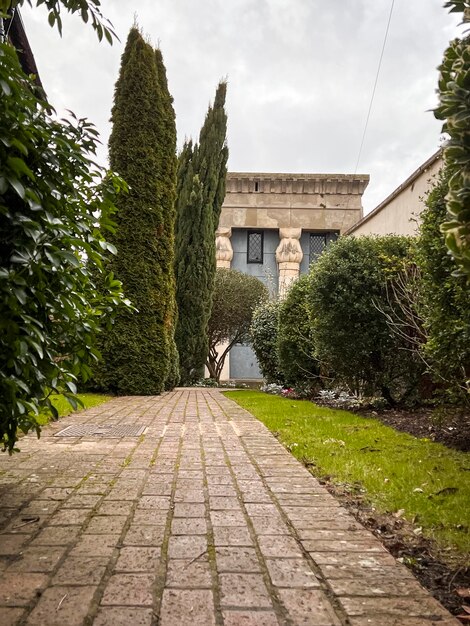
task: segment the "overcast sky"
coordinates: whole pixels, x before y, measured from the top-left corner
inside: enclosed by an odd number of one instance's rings
[[[100,44],[91,28],[77,16],[64,19],[63,37],[48,26],[45,10],[25,6],[21,11],[47,97],[59,111],[68,108],[96,124],[104,144],[99,158],[106,161],[110,111],[123,48],[136,11],[139,24],[152,43],[162,48],[176,113],[179,146],[187,135],[196,138],[219,79],[228,78],[227,112],[228,116],[229,171],[354,173],[358,153],[390,9],[391,0],[135,0],[102,0],[102,11],[111,21],[120,39],[111,46],[104,41]],[[443,6],[445,0],[395,0],[386,48],[358,173],[370,174],[371,180],[363,199],[366,213],[377,205],[440,146],[440,124],[429,111],[436,103],[437,68],[447,43],[461,32],[455,16],[449,16]]]

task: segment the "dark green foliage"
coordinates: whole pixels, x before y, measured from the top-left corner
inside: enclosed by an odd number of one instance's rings
[[[210,377],[218,381],[224,365],[225,359],[233,345],[250,341],[250,327],[256,306],[268,298],[268,290],[259,279],[235,270],[219,268],[216,273],[211,316],[208,324],[209,350],[207,365]],[[224,351],[219,355],[217,348],[224,344]]]
[[[347,385],[352,391],[367,395],[381,395],[391,402],[403,399],[417,383],[419,368],[413,355],[402,346],[397,336],[388,329],[386,315],[392,305],[387,297],[386,285],[399,273],[409,252],[410,241],[403,236],[342,238],[328,248],[311,269],[309,303],[313,317],[313,340],[317,357],[326,368],[334,372],[337,381]]]
[[[446,171],[441,171],[437,184],[428,195],[421,217],[420,235],[417,247],[417,256],[422,278],[421,292],[423,316],[428,339],[424,349],[424,355],[436,380],[455,396],[468,402],[468,381],[470,377],[470,289],[465,277],[456,277],[452,275],[456,268],[455,262],[449,254],[441,234],[441,226],[446,218],[446,198],[449,175]]]
[[[178,317],[176,339],[179,354],[181,383],[189,384],[201,378],[208,353],[208,341],[207,328],[211,311],[216,267],[215,252],[215,234],[225,193],[226,166],[228,155],[226,142],[227,119],[224,107],[226,94],[226,83],[222,82],[217,88],[214,105],[210,106],[200,133],[198,144],[186,143],[179,158],[177,190],[176,256],[175,265]]]
[[[109,142],[109,152],[111,167],[120,173],[129,184],[130,192],[118,202],[117,227],[113,239],[119,254],[109,262],[114,272],[122,281],[125,292],[139,311],[134,314],[126,313],[118,316],[111,332],[107,334],[102,347],[105,363],[101,379],[105,388],[120,394],[158,394],[164,389],[170,375],[174,378],[171,362],[175,307],[173,270],[174,238],[173,232],[175,181],[175,143],[174,114],[168,92],[160,53],[153,50],[134,26],[130,32],[121,62],[120,74],[116,85],[112,118],[113,127]]]
[[[442,131],[451,136],[444,149],[445,162],[452,170],[446,202],[448,219],[441,224],[441,229],[445,236],[446,244],[457,263],[456,275],[464,274],[470,279],[470,108],[470,36],[467,32],[463,39],[455,39],[446,50],[440,69],[439,87],[440,103],[434,113],[438,119],[445,120]],[[468,2],[461,0],[449,0],[445,5],[450,11],[463,13],[463,23],[470,24],[470,13]]]
[[[179,221],[180,229],[177,236],[176,257],[178,261],[176,268],[177,284],[178,322],[175,336],[179,354],[180,379],[183,386],[201,378],[208,350],[208,340],[207,329],[212,301],[212,276],[215,271],[215,243],[212,216],[204,207],[202,185],[197,174],[192,179],[192,189],[186,205],[180,206]],[[192,164],[188,168],[192,173]],[[185,150],[189,150],[188,145]]]
[[[317,360],[314,356],[314,348],[312,334],[312,327],[308,305],[309,283],[309,275],[303,275],[291,286],[284,300],[280,303],[279,312],[279,323],[277,339],[277,350],[280,368],[283,373],[285,383],[289,385],[299,385],[312,384],[318,380],[319,374],[319,365]]]
[[[167,308],[165,330],[169,344],[169,368],[165,386],[167,390],[174,388],[179,383],[179,374],[178,353],[175,340],[177,308],[176,303],[176,284],[174,270],[176,209],[176,178],[177,170],[175,113],[173,107],[173,99],[169,91],[165,68],[161,51],[157,48],[155,55],[160,97],[159,102],[160,106],[157,112],[160,125],[157,152],[160,162],[159,170],[162,183],[159,187],[159,200],[165,217],[164,228],[164,237],[159,238],[159,244],[165,246],[166,262],[165,271],[167,271],[170,287],[167,293]]]
[[[270,300],[258,306],[255,310],[250,331],[252,346],[256,355],[262,375],[268,383],[275,383],[282,384],[284,381],[279,362],[277,352],[277,337],[279,322],[279,312],[280,304],[278,300]]]
[[[100,211],[103,230],[109,229],[115,192],[124,184],[116,177],[107,174],[93,162],[98,141],[96,130],[85,120],[57,121],[48,115],[49,105],[35,98],[33,82],[22,73],[14,49],[6,44],[0,44],[0,380],[0,441],[4,448],[13,449],[17,436],[17,427],[26,433],[30,428],[40,429],[34,415],[40,410],[54,410],[48,398],[50,392],[63,390],[73,405],[77,379],[87,380],[98,357],[96,338],[100,322],[110,323],[122,298],[120,283],[111,276],[102,277],[103,251],[114,251],[97,229],[95,214]],[[102,276],[101,291],[97,289],[91,275]]]
[[[203,194],[204,204],[212,208],[213,214],[214,232],[218,225],[221,209],[225,194],[228,153],[228,148],[226,144],[227,124],[227,116],[225,110],[225,105],[227,85],[225,82],[220,82],[217,88],[213,106],[210,106],[203,126],[200,133],[199,142],[195,147],[193,157],[194,172],[198,174],[203,186]]]
[[[65,9],[65,11],[72,14],[79,13],[84,22],[90,21],[100,41],[105,37],[110,44],[117,37],[110,22],[103,17],[100,10],[100,0],[36,0],[36,6],[45,5],[48,11],[48,21],[51,27],[57,26],[60,34],[62,34],[62,26],[61,11]],[[26,0],[0,0],[0,12],[6,13],[12,8],[23,5]],[[32,5],[32,0],[27,0],[28,4]]]

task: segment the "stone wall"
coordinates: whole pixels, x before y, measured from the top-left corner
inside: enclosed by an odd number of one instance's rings
[[[347,234],[355,236],[366,235],[385,235],[390,234],[416,236],[420,221],[420,214],[424,207],[423,201],[427,192],[434,184],[436,176],[443,164],[441,153],[439,150],[419,168],[370,213],[348,230]]]

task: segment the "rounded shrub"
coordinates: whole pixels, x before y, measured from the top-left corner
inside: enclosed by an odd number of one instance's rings
[[[312,332],[316,357],[329,369],[335,372],[336,382],[345,385],[352,391],[361,395],[381,395],[392,404],[407,397],[418,384],[422,369],[419,359],[409,351],[397,334],[391,332],[387,319],[390,315],[394,305],[389,296],[390,292],[387,288],[401,272],[409,257],[412,242],[410,238],[398,236],[372,237],[342,237],[326,251],[312,267],[309,285],[308,301],[312,317]]]
[[[309,282],[309,275],[303,275],[292,285],[285,298],[279,305],[279,316],[277,340],[277,351],[279,367],[283,374],[286,384],[294,386],[303,385],[310,385],[319,380],[319,364],[314,355],[314,347],[312,333],[311,314],[308,306]]]
[[[280,369],[277,353],[277,338],[279,315],[279,301],[275,300],[269,300],[257,307],[254,312],[250,332],[252,346],[256,355],[262,375],[268,383],[283,383],[283,376]]]

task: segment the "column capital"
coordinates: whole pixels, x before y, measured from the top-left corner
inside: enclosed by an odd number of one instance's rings
[[[219,227],[216,231],[216,258],[217,268],[223,268],[230,269],[231,263],[233,256],[233,250],[230,239],[233,230],[229,227]]]

